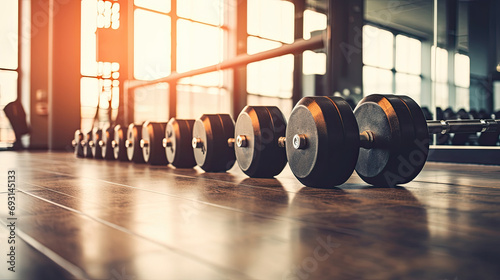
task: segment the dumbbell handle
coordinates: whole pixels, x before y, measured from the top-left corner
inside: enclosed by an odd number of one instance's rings
[[[427,123],[429,134],[436,134],[459,133],[469,133],[480,132],[497,131],[500,126],[500,120],[488,119],[473,119],[469,120],[449,120],[431,121],[427,121]],[[373,147],[375,137],[371,131],[364,131],[360,133],[360,146],[366,149],[369,149]]]
[[[471,133],[476,132],[497,131],[500,125],[500,120],[488,119],[473,119],[469,120],[449,120],[431,121],[427,121],[428,130],[430,134],[436,134],[459,133]]]

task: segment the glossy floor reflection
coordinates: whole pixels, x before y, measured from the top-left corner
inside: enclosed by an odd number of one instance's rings
[[[9,272],[4,261],[0,270],[0,279],[62,279],[66,278],[119,279],[497,279],[500,274],[500,187],[500,167],[428,163],[414,182],[395,188],[377,188],[366,185],[355,175],[344,185],[328,190],[301,187],[288,168],[275,179],[248,179],[236,166],[228,173],[207,174],[198,169],[178,169],[102,160],[77,159],[67,153],[24,152],[20,153],[2,152],[1,181],[7,182],[7,170],[14,169],[17,175],[17,215],[16,273]],[[0,207],[0,253],[7,254],[7,207]],[[0,201],[7,201],[7,189],[0,191]]]

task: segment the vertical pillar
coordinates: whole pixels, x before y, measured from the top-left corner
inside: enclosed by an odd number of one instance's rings
[[[303,76],[302,72],[303,64],[303,53],[295,53],[294,56],[293,84],[292,95],[292,99],[293,107],[302,98],[303,94]],[[303,38],[304,14],[305,8],[305,0],[294,0],[295,8],[294,34],[295,40]]]
[[[67,149],[73,139],[75,129],[80,128],[80,36],[81,14],[81,1],[59,0],[48,0],[49,5],[48,56],[48,99],[49,103],[48,128],[49,133],[48,137],[49,149],[54,150],[60,150]]]
[[[176,72],[177,62],[177,17],[177,1],[171,1],[171,49],[171,73]],[[177,113],[177,81],[173,81],[169,83],[169,118],[176,117]]]
[[[325,76],[325,95],[332,95],[336,92],[345,93],[349,92],[350,95],[358,101],[362,96],[362,34],[364,7],[364,0],[358,0],[345,1],[341,0],[330,0],[328,8],[328,36],[327,49],[327,73]]]
[[[30,136],[30,149],[44,149],[48,148],[48,115],[41,110],[36,109],[42,107],[47,98],[48,84],[48,67],[49,51],[48,47],[49,19],[49,1],[43,1],[31,0],[31,46],[30,50],[31,62],[30,68],[31,68],[30,82],[31,86],[30,93],[30,123],[31,129]]]
[[[232,116],[237,117],[241,110],[246,106],[247,101],[246,76],[247,72],[245,66],[234,69],[233,76],[233,87],[232,110]],[[235,46],[236,50],[236,55],[247,54],[247,0],[241,0],[236,2],[236,42]]]

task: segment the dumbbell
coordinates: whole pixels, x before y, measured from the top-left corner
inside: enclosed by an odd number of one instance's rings
[[[84,156],[84,146],[82,145],[84,137],[84,135],[82,131],[80,130],[76,130],[74,135],[74,139],[72,141],[72,145],[74,148],[74,152],[76,157],[81,158],[85,157]]]
[[[92,148],[90,145],[91,142],[93,138],[93,134],[92,131],[93,130],[89,131],[84,135],[84,139],[81,145],[83,146],[83,153],[85,158],[92,158],[93,156],[92,152]]]
[[[113,153],[114,159],[121,161],[128,161],[127,149],[126,144],[126,136],[127,132],[124,127],[120,125],[116,125],[114,128],[114,138],[111,144],[111,145],[113,149]]]
[[[102,152],[102,148],[99,144],[102,140],[103,133],[102,129],[98,128],[94,128],[92,132],[92,140],[88,142],[88,146],[90,146],[92,154],[92,157],[96,159],[103,159]]]
[[[280,148],[279,139],[285,135],[286,127],[286,121],[280,110],[273,106],[246,106],[239,115],[235,126],[233,120],[228,114],[204,115],[194,123],[192,144],[196,161],[199,166],[206,171],[212,172],[229,170],[233,165],[236,159],[241,170],[250,177],[272,177],[278,175],[283,169],[286,164],[286,156],[284,150]]]
[[[235,153],[233,148],[228,145],[228,141],[234,136],[234,122],[231,116],[227,114],[204,114],[198,119],[194,123],[191,142],[196,163],[206,172],[224,172],[228,170],[234,165],[235,159]]]
[[[99,146],[101,150],[101,154],[103,159],[109,160],[113,160],[114,158],[114,150],[112,144],[114,140],[114,126],[108,125],[110,126],[105,127],[102,132],[102,138],[98,143]]]
[[[127,150],[127,156],[128,160],[137,163],[145,163],[143,154],[142,150],[140,146],[140,141],[142,138],[142,125],[132,123],[128,126],[127,133],[127,137],[125,143]]]
[[[364,98],[352,112],[345,101],[338,97],[305,97],[295,106],[290,117],[286,135],[287,139],[293,137],[291,143],[286,141],[288,161],[294,175],[306,186],[331,187],[345,182],[354,169],[365,182],[379,186],[392,186],[410,182],[419,174],[425,163],[429,148],[429,134],[466,133],[498,130],[499,122],[491,119],[483,120],[453,120],[427,121],[417,103],[407,96],[373,94]]]
[[[165,137],[162,141],[162,145],[165,150],[165,154],[168,162],[177,168],[191,168],[197,165],[196,163],[191,142],[195,120],[193,119],[181,119],[171,118],[167,124],[165,130]]]
[[[164,165],[168,164],[164,147],[163,146],[163,141],[165,133],[165,128],[168,123],[162,122],[145,122],[142,127],[142,138],[139,143],[142,150],[143,157],[145,162],[154,165]]]

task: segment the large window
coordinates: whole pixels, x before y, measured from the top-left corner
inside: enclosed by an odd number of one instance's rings
[[[275,48],[280,46],[284,43],[293,43],[294,39],[294,6],[291,2],[275,0],[253,0],[248,2],[247,11],[247,31],[249,35],[247,42],[247,52],[251,54]],[[247,65],[247,79],[248,103],[252,105],[259,105],[265,102],[269,105],[274,105],[278,106],[286,113],[291,111],[292,104],[293,72],[294,68],[293,63],[293,55],[287,55],[253,63]]]
[[[436,107],[440,107],[444,109],[450,106],[449,99],[448,73],[448,51],[445,49],[439,47],[437,48],[432,47],[431,54],[431,63],[434,67],[431,68],[433,86],[435,86],[435,103]]]
[[[228,5],[228,0],[217,0],[213,1],[199,0],[177,0],[177,7],[177,72],[184,72],[216,64],[227,58],[228,40],[228,29],[226,16]],[[181,79],[177,86],[177,116],[181,118],[197,118],[206,113],[230,113],[231,109],[230,96],[227,85],[230,79],[229,70],[213,72]]]
[[[455,61],[455,65],[454,69],[455,73],[454,78],[456,89],[455,96],[456,94],[455,103],[455,108],[460,109],[462,108],[469,111],[470,107],[470,89],[469,91],[470,83],[470,58],[467,56],[462,54],[456,53],[454,56]]]
[[[1,1],[0,4],[0,146],[10,145],[15,140],[15,136],[8,120],[4,113],[3,109],[5,105],[17,99],[18,93],[18,56],[19,58],[18,49],[19,44],[18,35],[18,18],[19,14],[18,7],[19,4],[17,0],[12,0],[10,1]]]
[[[99,28],[120,29],[120,3],[116,1],[81,0],[81,68],[80,93],[81,115],[81,128],[84,132],[89,130],[94,126],[102,127],[107,123],[113,121],[108,118],[107,110],[112,110],[111,119],[116,118],[119,101],[119,91],[120,85],[118,80],[120,75],[120,66],[119,62],[113,61],[97,61],[97,47],[96,49],[97,40],[96,33]],[[98,116],[98,122],[94,124],[94,118],[97,112]],[[99,105],[99,112],[96,111]]]
[[[327,15],[315,11],[309,10],[305,10],[303,16],[303,39],[310,39],[313,32],[324,31],[327,27]],[[312,51],[303,51],[303,75],[312,75],[314,74],[323,75],[326,73],[326,54]]]
[[[422,50],[421,43],[419,40],[400,34],[395,36],[392,32],[368,25],[363,26],[363,81],[364,95],[376,93],[394,93],[404,95],[408,95],[418,102],[420,102],[421,90],[421,69],[422,60],[421,56]]]
[[[375,93],[394,93],[393,82],[393,75],[392,70],[394,66],[394,37],[392,33],[366,24],[363,28],[363,89],[364,95],[367,95]]]

